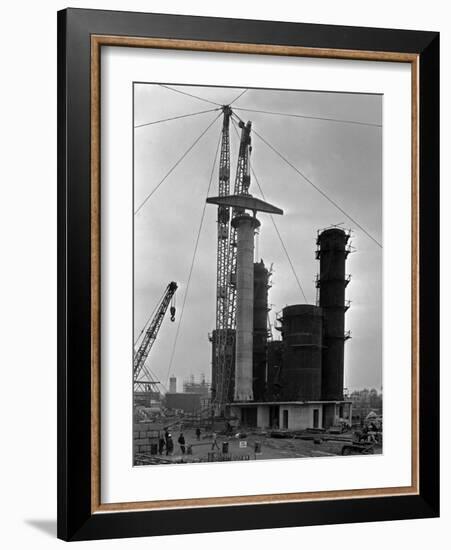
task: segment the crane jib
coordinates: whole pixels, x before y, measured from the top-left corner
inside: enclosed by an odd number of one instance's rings
[[[177,283],[171,282],[167,287],[164,295],[147,330],[139,347],[134,356],[134,380],[138,379],[140,373],[148,356],[153,344],[154,343],[166,312],[177,289]],[[175,314],[175,306],[171,306],[171,321]]]

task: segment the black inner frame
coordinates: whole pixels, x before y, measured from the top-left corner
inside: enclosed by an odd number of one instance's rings
[[[434,517],[439,515],[439,170],[439,33],[429,32],[321,25],[78,9],[58,11],[58,537],[67,540],[80,540],[266,528]],[[419,133],[420,273],[419,277],[420,335],[419,495],[286,503],[239,505],[214,507],[91,514],[91,322],[90,133],[90,39],[92,34],[213,41],[420,54],[419,108]]]

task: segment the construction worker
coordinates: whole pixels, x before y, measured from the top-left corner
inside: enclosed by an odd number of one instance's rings
[[[185,454],[185,439],[183,433],[184,432],[180,432],[179,438],[178,439],[178,443],[179,443],[182,454]]]
[[[172,437],[170,433],[169,432],[166,441],[166,456],[171,455],[172,455],[174,447],[174,443]]]
[[[161,433],[160,435],[158,445],[159,453],[160,455],[164,453],[163,452],[165,445],[166,445],[164,436]]]
[[[219,450],[219,446],[217,440],[217,435],[214,431],[212,434],[212,445],[211,450],[214,450],[215,448]]]

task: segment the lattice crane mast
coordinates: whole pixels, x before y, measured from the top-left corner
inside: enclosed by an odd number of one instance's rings
[[[228,316],[227,307],[227,287],[229,284],[227,268],[229,232],[230,224],[230,207],[218,206],[217,231],[217,277],[216,330],[227,329],[227,320]],[[223,110],[224,116],[223,120],[222,135],[219,171],[219,196],[227,196],[230,192],[230,134],[229,136],[231,109],[227,106],[223,106]]]
[[[217,278],[216,301],[216,329],[214,339],[214,344],[216,369],[215,378],[213,385],[214,389],[213,400],[218,403],[223,402],[222,390],[224,373],[227,354],[228,336],[228,288],[230,284],[230,275],[228,271],[228,257],[230,222],[230,207],[219,206],[217,222]],[[230,126],[231,110],[229,106],[223,106],[223,119],[219,171],[218,196],[227,196],[230,192]]]
[[[235,275],[236,265],[236,231],[230,224],[231,216],[229,207],[218,206],[218,244],[217,267],[217,299],[216,340],[215,344],[217,369],[214,400],[217,404],[221,405],[229,401],[229,392],[234,354],[233,354],[235,338],[236,312],[236,292],[233,279]],[[250,183],[251,121],[246,124],[240,120],[241,136],[234,190],[235,195],[247,193]],[[232,112],[229,106],[223,106],[224,117],[221,150],[219,180],[219,196],[230,195],[230,146],[229,129]],[[238,212],[234,208],[233,215]]]
[[[234,189],[234,195],[248,194],[248,190],[250,185],[250,154],[252,150],[251,143],[251,123],[249,120],[246,124],[240,120],[239,125],[241,129],[241,135],[239,152]],[[236,234],[236,230],[231,224],[230,227],[228,265],[228,269],[233,280],[236,273],[236,255],[237,249]],[[235,328],[236,308],[236,292],[234,284],[229,284],[229,324],[231,328]],[[239,213],[240,209],[234,208],[232,214],[232,218]]]
[[[134,367],[133,371],[134,383],[134,387],[135,391],[157,384],[157,381],[153,380],[145,364],[146,360],[158,334],[160,328],[166,312],[171,303],[171,321],[175,321],[175,314],[174,295],[178,287],[176,282],[170,282],[167,287],[160,302],[139,346],[134,355]]]

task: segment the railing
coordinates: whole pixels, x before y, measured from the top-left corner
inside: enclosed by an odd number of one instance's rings
[[[316,274],[315,279],[315,284],[316,288],[320,288],[320,287],[322,283],[333,282],[337,281],[342,279],[337,279],[323,278],[322,280],[320,274]],[[352,278],[352,274],[347,274],[344,279],[345,283],[345,287],[349,284]]]

